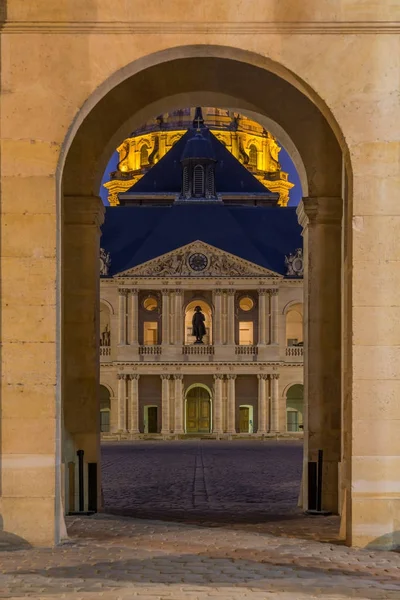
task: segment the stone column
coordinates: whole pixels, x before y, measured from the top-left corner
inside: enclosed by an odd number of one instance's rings
[[[333,198],[304,198],[297,210],[299,221],[303,227],[304,249],[304,439],[303,496],[306,507],[308,503],[307,461],[316,461],[318,450],[324,450],[322,504],[323,509],[338,513],[338,469],[341,452],[341,233],[342,199]]]
[[[267,432],[268,400],[268,374],[259,374],[258,377],[259,384],[258,389],[258,426],[257,433],[262,434],[266,434]]]
[[[103,222],[104,208],[100,198],[91,196],[65,196],[63,200],[63,217],[61,227],[62,261],[61,282],[62,300],[61,327],[62,331],[61,358],[61,399],[64,446],[62,450],[64,462],[77,462],[76,450],[83,449],[85,463],[93,462],[98,464],[98,505],[101,506],[100,438],[99,371],[99,286],[100,226]],[[37,470],[38,478],[46,482],[50,472],[48,458],[43,443],[36,440],[35,444],[42,459],[39,463],[46,465],[48,476]],[[4,459],[2,463],[3,471],[2,506],[5,511],[9,491],[5,483],[11,480],[5,474],[6,463]],[[42,360],[52,364],[53,354],[47,356],[46,349],[49,345],[42,343]],[[5,405],[3,403],[2,424],[6,423]],[[45,496],[41,500],[43,511],[48,506]],[[12,497],[14,511],[18,506],[18,498]],[[52,443],[57,445],[62,432],[58,431],[57,440]],[[27,489],[25,501],[31,496],[31,491]],[[52,297],[53,291],[47,290],[47,297]],[[42,414],[38,413],[36,417],[38,424]],[[43,531],[48,527],[44,522]],[[55,408],[54,399],[51,405]],[[47,300],[43,304],[46,309]],[[37,501],[32,501],[34,507]],[[25,447],[28,442],[24,439]]]
[[[119,315],[118,313],[119,321],[119,345],[127,345],[127,299],[129,290],[120,288],[119,290]]]
[[[270,338],[271,340],[271,344],[275,344],[275,345],[279,343],[279,318],[278,295],[278,289],[269,289],[270,299],[270,303],[271,325],[271,334]]]
[[[270,374],[271,390],[271,420],[270,431],[275,432],[279,432],[279,374]]]
[[[174,375],[174,379],[175,413],[175,419],[174,434],[184,434],[183,421],[183,375],[178,374]]]
[[[235,389],[235,385],[236,375],[227,375],[227,382],[228,386],[227,393],[227,401],[228,423],[227,432],[230,434],[236,434],[235,417],[235,406],[236,402]]]
[[[130,324],[131,322],[130,331],[130,344],[136,346],[134,345],[138,345],[138,315],[139,311],[138,300],[138,293],[139,293],[137,289],[131,289],[131,297]]]
[[[170,303],[169,290],[163,288],[162,293],[162,345],[169,345],[169,331]]]
[[[217,434],[222,434],[222,388],[224,376],[219,374],[214,376],[214,389],[215,387],[214,396],[214,411],[213,432]]]
[[[126,400],[126,388],[127,374],[118,374],[118,431],[122,431],[125,432],[127,427]]]
[[[161,375],[162,383],[162,420],[161,433],[167,436],[170,432],[170,375],[164,374]]]
[[[259,326],[258,343],[262,345],[266,345],[268,340],[269,308],[267,305],[267,292],[266,288],[258,290],[259,312]]]
[[[222,290],[217,288],[214,292],[214,311],[213,334],[213,345],[220,345],[222,342]]]
[[[183,336],[184,328],[184,316],[182,312],[182,290],[176,288],[175,292],[175,296],[174,300],[175,304],[175,308],[174,312],[175,316],[175,344],[181,347],[184,343],[184,334]]]
[[[140,374],[132,374],[129,376],[130,382],[130,395],[129,418],[129,432],[135,434],[139,433],[139,382]]]
[[[227,339],[227,345],[235,345],[235,290],[231,289],[228,292],[228,316]]]

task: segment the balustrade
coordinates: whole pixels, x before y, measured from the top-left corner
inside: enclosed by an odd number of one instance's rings
[[[304,347],[300,346],[290,346],[286,347],[286,356],[293,357],[303,357],[304,355]]]
[[[257,355],[258,353],[258,347],[255,345],[237,345],[235,348],[235,354],[240,355]]]
[[[186,345],[182,347],[182,354],[191,355],[210,355],[214,354],[214,347],[211,345]]]
[[[158,355],[162,354],[162,346],[160,345],[150,345],[148,346],[139,346],[139,355]]]

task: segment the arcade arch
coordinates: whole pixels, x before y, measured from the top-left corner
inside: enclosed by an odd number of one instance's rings
[[[205,52],[197,47],[179,49],[179,58],[173,57],[174,51],[148,57],[146,67],[138,60],[113,76],[92,95],[76,120],[64,145],[65,159],[61,159],[63,220],[61,224],[63,253],[65,266],[62,270],[63,320],[62,368],[65,373],[62,399],[65,426],[69,436],[85,440],[88,461],[97,461],[96,430],[90,417],[98,403],[98,389],[93,376],[85,390],[89,400],[86,411],[78,425],[70,415],[75,414],[74,399],[81,397],[82,374],[96,373],[97,349],[87,353],[88,345],[93,349],[93,322],[72,333],[71,325],[79,314],[92,314],[96,303],[97,287],[92,279],[79,278],[87,293],[78,299],[73,293],[76,279],[72,279],[68,262],[81,254],[92,257],[94,273],[103,209],[96,197],[100,174],[110,153],[127,134],[134,124],[146,120],[146,116],[169,110],[174,105],[236,106],[243,112],[254,112],[279,124],[288,135],[302,160],[303,186],[311,197],[305,200],[299,211],[299,218],[304,228],[306,262],[313,261],[314,271],[320,277],[319,282],[330,296],[331,302],[327,311],[320,313],[320,322],[316,321],[306,338],[310,348],[320,356],[320,370],[306,375],[306,392],[309,406],[323,398],[319,421],[305,421],[314,429],[313,443],[306,435],[305,461],[310,460],[318,449],[315,445],[325,445],[329,486],[323,500],[329,509],[339,511],[337,474],[341,453],[341,428],[326,431],[326,423],[333,422],[329,415],[341,413],[341,390],[330,381],[341,381],[341,306],[340,302],[341,254],[342,174],[343,154],[335,134],[339,130],[333,118],[320,99],[289,72],[259,56],[237,50],[207,47]],[[79,343],[81,372],[69,373],[65,368],[69,356]],[[322,323],[333,334],[329,349],[320,345],[320,327]],[[316,241],[328,231],[334,232],[326,237],[330,247],[318,255],[314,250]],[[307,309],[317,300],[314,281],[306,301]],[[330,274],[335,286],[323,274],[324,261],[336,257],[330,264]],[[85,236],[77,236],[77,220],[81,231],[84,226]],[[346,241],[350,240],[350,230],[345,219]],[[210,330],[212,321],[210,307],[203,306],[209,313]],[[90,265],[87,260],[82,267],[86,273]],[[317,212],[323,220],[318,222],[313,218]],[[119,111],[113,111],[112,106],[119,106]],[[325,385],[327,393],[320,394]],[[240,88],[235,84],[241,80]],[[146,97],[140,92],[145,89]],[[85,164],[82,170],[82,156]]]

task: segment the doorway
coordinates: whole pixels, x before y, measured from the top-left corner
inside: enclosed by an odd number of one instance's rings
[[[144,406],[144,433],[158,433],[158,406]]]
[[[203,387],[195,386],[188,391],[186,398],[186,433],[210,433],[211,429],[211,399],[208,390]]]
[[[253,433],[254,428],[253,425],[254,421],[253,414],[253,406],[249,405],[241,405],[239,408],[239,433]]]

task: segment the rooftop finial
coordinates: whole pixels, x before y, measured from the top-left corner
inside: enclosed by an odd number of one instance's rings
[[[199,132],[202,127],[204,127],[204,120],[201,107],[196,107],[195,111],[195,115],[193,121],[193,128],[196,128]]]

